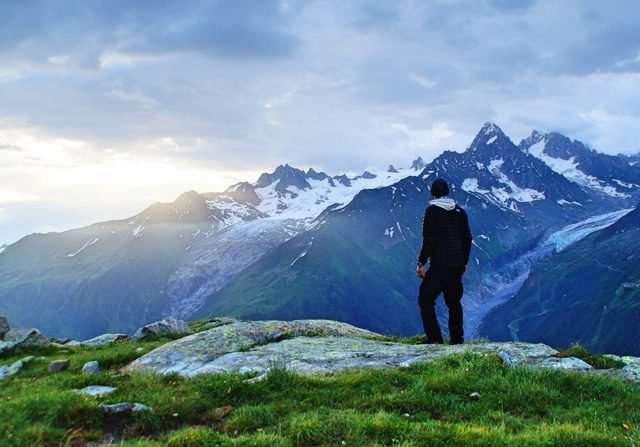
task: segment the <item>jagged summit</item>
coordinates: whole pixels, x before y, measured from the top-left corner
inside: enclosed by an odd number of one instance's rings
[[[520,150],[541,160],[550,168],[570,180],[599,194],[616,197],[625,198],[640,188],[640,167],[624,157],[607,155],[598,152],[581,141],[573,140],[558,132],[543,133],[539,131],[533,131],[530,136],[522,140],[519,146]]]
[[[481,132],[486,135],[490,135],[503,134],[503,132],[501,128],[496,124],[492,122],[485,122],[482,128],[481,127]]]
[[[288,164],[278,166],[272,174],[264,173],[262,174],[255,185],[258,188],[263,188],[272,184],[277,181],[278,182],[275,187],[276,191],[285,192],[289,187],[294,186],[302,190],[311,188],[311,185],[307,181],[307,175],[304,171],[292,167]]]
[[[544,139],[547,135],[547,133],[537,130],[533,130],[530,136],[522,140],[518,146],[526,151],[526,148],[530,147],[538,143]]]
[[[516,146],[513,143],[504,133],[500,127],[493,123],[487,121],[477,134],[468,150],[472,151],[488,149],[493,152],[496,148],[505,149],[510,149]]]
[[[410,167],[410,169],[417,171],[423,170],[426,165],[427,164],[423,161],[422,157],[419,157],[413,161]]]
[[[332,178],[337,181],[339,183],[344,185],[345,186],[350,187],[351,185],[351,179],[345,174],[341,174],[343,175],[335,176]]]
[[[323,172],[318,172],[313,169],[314,168],[309,168],[306,174],[308,178],[321,181],[326,179],[330,177],[325,173]]]

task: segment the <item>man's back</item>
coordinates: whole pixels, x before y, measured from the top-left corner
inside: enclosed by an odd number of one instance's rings
[[[461,267],[467,265],[470,251],[472,238],[469,228],[466,212],[452,201],[440,200],[443,204],[433,200],[426,210],[423,225],[423,245],[419,259],[422,263],[426,263],[427,258],[430,258],[430,265],[436,267]]]

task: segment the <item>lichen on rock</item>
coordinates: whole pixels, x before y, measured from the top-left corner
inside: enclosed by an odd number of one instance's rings
[[[445,345],[412,345],[388,341],[378,334],[343,323],[326,320],[297,320],[293,321],[239,321],[195,334],[166,344],[146,354],[124,368],[128,371],[146,371],[160,373],[176,373],[186,376],[209,373],[250,373],[260,377],[273,368],[283,368],[304,374],[327,373],[345,370],[372,368],[383,369],[409,366],[417,362],[430,361],[447,355],[464,352],[483,353],[496,353],[506,366],[520,366],[584,371],[593,369],[590,365],[575,357],[557,358],[558,351],[546,345],[519,342],[483,343],[451,346]],[[631,358],[626,360],[627,368],[632,368]],[[624,377],[632,377],[631,370]]]

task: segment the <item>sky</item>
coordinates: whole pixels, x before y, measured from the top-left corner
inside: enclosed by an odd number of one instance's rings
[[[332,175],[386,166],[408,166],[414,158],[432,159],[446,149],[464,151],[485,121],[496,122],[516,144],[534,129],[560,132],[609,154],[640,152],[640,2],[633,0],[590,1],[480,0],[335,0],[301,1],[287,0],[179,1],[157,0],[0,0],[0,245],[34,232],[59,231],[135,214],[154,202],[169,202],[185,191],[220,191],[241,180],[250,181],[284,163],[304,169],[312,167]]]

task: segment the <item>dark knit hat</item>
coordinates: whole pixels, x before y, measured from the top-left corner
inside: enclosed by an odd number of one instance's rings
[[[439,198],[445,196],[449,194],[449,188],[447,183],[443,178],[439,178],[434,180],[430,188],[430,192],[434,197]]]

